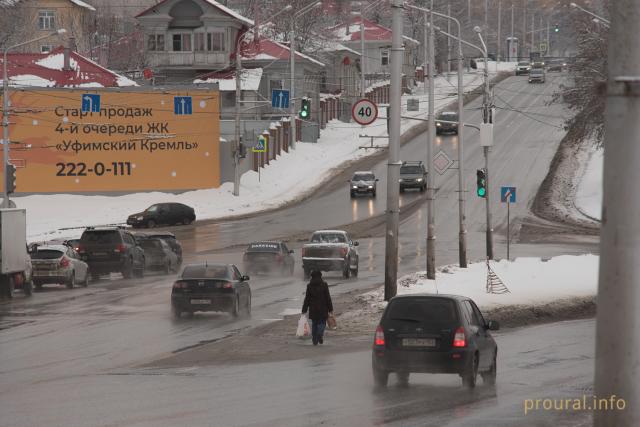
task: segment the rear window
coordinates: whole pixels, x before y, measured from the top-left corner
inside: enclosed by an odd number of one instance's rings
[[[338,233],[315,233],[311,239],[311,243],[346,243],[346,239],[344,234]]]
[[[402,166],[400,170],[401,175],[402,174],[422,174],[422,168],[418,166]]]
[[[86,243],[107,244],[116,243],[120,243],[121,240],[118,231],[112,230],[92,230],[90,231],[85,231],[81,237],[81,241]]]
[[[399,299],[391,302],[388,308],[384,319],[391,322],[407,323],[405,322],[427,324],[450,325],[459,323],[454,301],[448,299],[438,298],[413,298],[411,299]]]
[[[32,259],[46,260],[55,259],[61,258],[64,255],[62,251],[54,250],[39,250],[37,251],[32,253],[31,256]]]
[[[199,265],[195,266],[186,266],[182,274],[182,278],[187,279],[207,278],[218,279],[227,279],[231,278],[227,266],[210,266]]]
[[[258,242],[250,244],[246,251],[249,252],[280,252],[280,246],[278,243]]]

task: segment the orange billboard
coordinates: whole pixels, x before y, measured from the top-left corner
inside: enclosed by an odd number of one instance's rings
[[[14,90],[10,92],[11,111],[10,124],[10,160],[16,167],[16,193],[70,193],[150,191],[155,190],[187,190],[211,188],[220,186],[219,141],[219,94],[217,90],[203,89],[168,91],[137,88],[133,89],[39,89]]]

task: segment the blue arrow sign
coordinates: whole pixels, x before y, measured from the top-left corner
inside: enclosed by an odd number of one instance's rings
[[[188,96],[174,96],[174,113],[177,115],[192,115],[192,97]]]
[[[96,94],[83,94],[81,100],[81,112],[100,112],[100,95]]]
[[[273,89],[272,94],[271,103],[273,108],[285,109],[289,108],[289,90],[277,90]]]
[[[501,202],[506,203],[515,203],[516,201],[516,187],[501,187]]]

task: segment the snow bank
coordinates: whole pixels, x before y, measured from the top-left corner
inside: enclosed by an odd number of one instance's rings
[[[604,155],[603,149],[595,149],[590,156],[583,176],[579,184],[575,200],[575,204],[579,211],[588,216],[599,220],[601,217],[603,190],[603,177]]]
[[[579,256],[558,256],[545,261],[539,258],[518,258],[514,261],[502,260],[498,262],[491,262],[491,267],[511,293],[502,294],[486,294],[487,267],[485,263],[472,263],[466,270],[455,266],[449,266],[438,269],[435,281],[426,279],[426,272],[419,272],[401,277],[398,281],[398,294],[433,293],[463,295],[471,298],[483,309],[490,309],[510,305],[538,305],[570,298],[595,296],[597,292],[599,256],[594,255],[583,255]],[[384,287],[363,295],[364,300],[370,301],[371,305],[378,308],[385,305],[383,301]]]

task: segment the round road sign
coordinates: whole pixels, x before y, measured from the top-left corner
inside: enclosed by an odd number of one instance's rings
[[[375,103],[368,99],[360,99],[353,105],[352,112],[352,116],[355,122],[362,125],[368,125],[372,123],[377,119],[378,115],[378,108]]]

